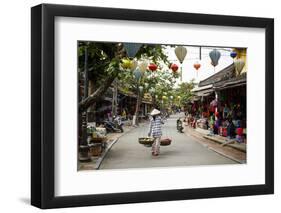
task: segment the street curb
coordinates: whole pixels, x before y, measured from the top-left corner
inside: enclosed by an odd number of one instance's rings
[[[103,160],[112,147],[118,140],[120,138],[116,138],[104,151],[100,158],[99,157],[94,167],[94,169],[97,169],[95,170],[99,169],[100,166]]]
[[[102,162],[106,156],[108,152],[109,152],[112,147],[119,139],[120,138],[128,133],[134,129],[138,127],[133,127],[135,128],[132,128],[117,138],[113,140],[111,144],[107,147],[103,153],[98,159],[94,167],[95,170],[99,169]]]
[[[236,162],[241,164],[245,164],[246,162],[247,161],[237,159],[231,156],[225,154],[211,147],[207,146],[208,149],[213,151],[219,154],[232,160]]]
[[[224,153],[213,148],[208,145],[203,143],[199,141],[198,142],[198,143],[210,150],[215,152],[234,161],[241,164],[245,164],[247,162],[244,160],[240,160],[233,157],[229,155],[225,154]],[[188,132],[188,134],[197,139],[203,139],[201,138],[208,139],[203,136],[202,138],[195,133],[195,134],[190,132],[190,131],[187,130]],[[236,149],[239,151],[242,151],[240,150]],[[187,133],[186,131],[184,132]]]
[[[236,146],[232,144],[226,144],[226,146],[228,146],[240,151],[246,153],[246,150],[240,147]],[[207,135],[203,136],[206,140],[207,139],[212,140],[212,141],[223,145],[223,143],[214,138],[213,138],[209,136],[205,136]]]

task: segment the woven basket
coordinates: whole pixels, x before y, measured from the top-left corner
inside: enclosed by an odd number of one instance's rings
[[[171,139],[167,138],[163,139],[161,139],[160,144],[162,146],[167,146],[171,144]]]
[[[100,143],[104,142],[106,138],[104,137],[95,137],[91,139],[91,143]]]
[[[154,139],[149,137],[141,137],[143,138],[139,138],[138,140],[140,144],[144,145],[149,147],[150,145],[151,147],[154,141]]]
[[[90,144],[90,152],[91,156],[100,156],[102,152],[102,147],[101,143],[94,143]]]

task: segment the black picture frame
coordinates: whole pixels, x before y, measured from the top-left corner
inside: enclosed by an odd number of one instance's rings
[[[98,7],[74,6],[46,4],[42,4],[31,8],[31,204],[37,207],[45,209],[50,208],[70,207],[114,204],[148,202],[220,197],[268,194],[274,193],[274,20],[269,18],[262,18],[185,13],[157,11],[106,8]],[[57,16],[69,17],[94,18],[117,20],[125,20],[155,22],[191,24],[261,28],[265,29],[266,44],[265,53],[265,96],[266,109],[265,138],[260,140],[265,140],[265,184],[259,185],[233,186],[229,186],[209,188],[185,189],[121,193],[65,196],[57,197],[54,194],[55,185],[54,156],[55,107],[54,62],[54,53],[55,49],[54,38],[54,21]]]

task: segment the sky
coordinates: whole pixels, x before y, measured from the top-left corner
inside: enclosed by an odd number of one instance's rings
[[[178,65],[179,67],[178,71],[180,71],[180,67],[182,66],[182,70],[183,74],[182,77],[183,82],[188,82],[194,78],[197,83],[200,81],[205,79],[214,74],[233,63],[233,59],[230,56],[231,48],[220,48],[222,47],[215,48],[220,51],[221,55],[218,64],[215,68],[211,65],[211,60],[208,53],[214,49],[214,47],[202,47],[201,52],[201,62],[199,59],[199,47],[189,46],[185,46],[187,50],[187,54],[184,60],[182,65],[181,65],[176,56],[174,51],[175,47],[171,47],[167,46],[166,52],[168,56],[168,60]],[[193,67],[194,63],[195,63],[198,62],[202,65],[201,66],[198,71]],[[177,83],[181,83],[179,79]]]

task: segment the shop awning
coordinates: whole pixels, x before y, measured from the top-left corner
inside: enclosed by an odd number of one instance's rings
[[[201,92],[198,92],[197,95],[198,96],[202,97],[203,95],[203,97],[211,95],[213,92],[214,91],[205,91]]]
[[[208,85],[200,87],[195,87],[195,88],[191,90],[191,92],[195,92],[193,93],[205,90],[212,89],[213,85],[211,84]]]

